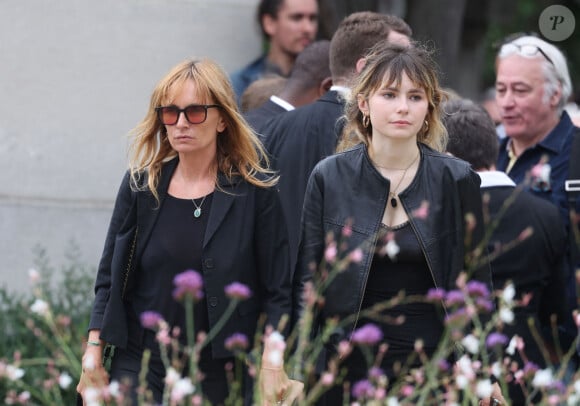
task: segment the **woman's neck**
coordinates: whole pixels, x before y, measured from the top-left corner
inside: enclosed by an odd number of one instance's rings
[[[372,161],[378,166],[391,169],[403,169],[409,166],[410,163],[415,160],[415,159],[419,153],[418,145],[415,139],[410,140],[401,140],[401,142],[378,142],[374,142],[369,145],[369,155]]]
[[[197,156],[193,157],[189,155],[180,154],[179,158],[179,162],[171,180],[168,191],[172,196],[180,198],[196,198],[207,195],[213,191],[215,187],[217,168],[217,164],[215,156],[210,159],[204,159],[204,157]]]

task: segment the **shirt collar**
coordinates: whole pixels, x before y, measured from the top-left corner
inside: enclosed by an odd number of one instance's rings
[[[270,98],[271,101],[276,104],[288,111],[294,110],[295,108],[292,104],[284,100],[277,96],[273,95]]]
[[[332,85],[330,89],[331,91],[335,91],[339,93],[341,96],[346,97],[350,93],[350,89],[347,87],[342,86],[338,85]]]
[[[558,123],[548,134],[544,139],[530,148],[539,147],[555,154],[560,153],[564,147],[566,140],[566,136],[563,135],[572,131],[574,126],[567,112],[564,111]],[[506,143],[506,149],[509,153],[512,148],[511,142],[512,142],[511,138],[507,137],[508,139]]]
[[[512,179],[503,172],[499,171],[483,171],[477,172],[480,177],[481,183],[480,188],[487,188],[491,187],[506,186],[515,187],[516,185]]]

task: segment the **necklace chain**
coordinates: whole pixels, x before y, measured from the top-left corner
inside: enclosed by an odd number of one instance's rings
[[[403,171],[403,173],[397,184],[395,188],[391,188],[391,191],[389,191],[390,202],[392,207],[395,208],[397,207],[397,193],[400,186],[402,182],[405,177],[408,170],[413,166],[420,156],[419,150],[417,154],[413,160],[406,168],[402,169],[397,169],[387,168],[379,165],[373,161],[373,162],[377,167],[388,170],[396,170]]]
[[[199,207],[195,201],[195,199],[191,199],[192,202],[196,208],[194,212],[194,216],[195,218],[199,218],[201,216],[202,212],[202,207],[207,195],[205,195],[199,205]]]

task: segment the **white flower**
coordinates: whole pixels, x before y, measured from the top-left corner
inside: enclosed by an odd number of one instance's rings
[[[479,341],[476,337],[471,334],[465,336],[461,342],[462,344],[467,350],[468,351],[473,354],[477,354],[479,351]]]
[[[398,245],[394,240],[389,240],[391,241],[388,241],[385,247],[386,254],[387,254],[392,261],[396,260],[396,257],[400,251],[400,247]]]
[[[504,302],[509,305],[513,305],[513,300],[515,296],[516,291],[514,286],[511,282],[510,284],[506,286],[502,293],[502,297]]]
[[[86,387],[83,393],[83,401],[84,399],[86,405],[89,406],[93,406],[100,405],[100,402],[101,394],[99,389],[92,387]]]
[[[532,385],[537,388],[544,388],[550,386],[553,382],[553,375],[551,369],[546,368],[548,369],[538,370],[535,375],[532,382]]]
[[[82,365],[84,370],[93,371],[96,367],[96,363],[94,357],[90,355],[88,355],[83,359],[83,363]]]
[[[473,366],[471,360],[468,356],[464,355],[457,361],[457,366],[459,369],[460,373],[471,379],[475,376],[474,375]]]
[[[506,353],[510,355],[514,355],[517,345],[518,336],[516,335],[514,335],[510,341],[508,346],[506,349]]]
[[[195,388],[192,383],[188,377],[177,381],[172,389],[171,394],[171,400],[177,403],[182,401],[184,397],[193,393]]]
[[[173,367],[169,367],[166,371],[165,384],[170,387],[171,387],[177,383],[181,377],[181,376]]]
[[[63,389],[65,390],[70,386],[72,382],[72,377],[66,372],[62,372],[64,373],[61,373],[58,379],[59,386]]]
[[[111,396],[112,396],[115,398],[119,397],[121,394],[119,381],[114,380],[112,381],[111,381],[108,387],[108,390]]]
[[[576,393],[580,394],[580,379],[579,379],[577,380],[573,383],[573,386]]]
[[[34,303],[30,306],[30,311],[36,314],[41,316],[45,316],[48,314],[49,308],[48,304],[44,301],[40,299],[36,299]]]
[[[477,382],[476,389],[476,395],[480,398],[487,398],[491,396],[492,392],[492,384],[490,380],[486,379]]]
[[[31,268],[28,272],[29,278],[30,283],[33,285],[37,283],[40,279],[40,273],[35,269]]]
[[[23,377],[25,373],[24,369],[18,368],[13,365],[7,365],[5,372],[6,375],[9,380],[14,381],[15,381]]]
[[[283,361],[282,352],[277,350],[273,350],[269,352],[268,357],[268,362],[274,367],[281,367]]]
[[[387,406],[399,406],[399,403],[397,398],[395,397],[389,397],[387,400]]]
[[[24,391],[18,395],[18,401],[22,404],[27,404],[31,397],[30,392],[26,391]]]
[[[268,339],[271,343],[282,342],[284,342],[284,338],[281,333],[277,332],[279,331],[274,331],[269,335]]]
[[[457,387],[460,389],[465,389],[468,385],[469,383],[469,379],[464,375],[461,374],[457,375],[455,379]]]
[[[496,378],[500,378],[502,374],[501,364],[498,362],[496,362],[492,364],[491,368],[491,372]]]
[[[577,394],[572,394],[568,397],[567,401],[567,405],[570,406],[577,406],[580,402],[580,396]]]
[[[512,324],[514,320],[514,313],[510,309],[503,307],[502,307],[499,312],[499,316],[502,321],[507,324]]]

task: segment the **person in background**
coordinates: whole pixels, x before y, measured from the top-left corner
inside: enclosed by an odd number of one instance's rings
[[[313,102],[329,90],[332,84],[329,62],[329,56],[330,40],[320,40],[309,45],[298,56],[290,74],[281,90],[274,92],[267,101],[257,108],[247,112],[244,116],[250,125],[260,134],[261,130],[269,119],[278,114]]]
[[[506,41],[499,49],[496,59],[496,98],[507,137],[500,142],[497,164],[497,169],[506,173],[517,185],[521,185],[535,195],[554,204],[558,208],[569,237],[573,235],[570,231],[570,209],[574,208],[580,214],[580,200],[571,203],[565,188],[565,182],[568,178],[574,132],[580,131],[573,124],[564,107],[572,92],[572,86],[565,56],[557,47],[535,36],[525,35]],[[575,269],[580,263],[574,243],[570,237],[567,246],[566,291],[568,302],[568,316],[562,327],[560,343],[564,352],[568,349],[577,335],[577,328],[572,318],[572,311],[577,308]]]
[[[485,90],[481,96],[480,104],[487,112],[493,121],[496,129],[497,136],[501,139],[505,137],[505,130],[501,121],[501,117],[498,105],[496,99],[496,92],[494,86]]]
[[[317,0],[260,0],[257,11],[257,18],[263,37],[267,44],[267,49],[265,53],[245,67],[231,74],[231,79],[234,90],[239,100],[244,91],[250,83],[264,76],[271,74],[277,74],[285,77],[289,75],[295,60],[300,52],[316,38],[318,27],[318,5]]]
[[[291,291],[287,233],[275,184],[278,178],[263,164],[267,162],[261,143],[239,114],[233,90],[225,73],[215,62],[206,59],[184,61],[173,68],[155,87],[146,116],[133,131],[130,166],[119,189],[95,283],[95,298],[90,319],[88,342],[83,358],[83,365],[100,360],[106,343],[116,346],[110,369],[110,380],[130,381],[132,398],[135,403],[144,350],[151,352],[145,381],[155,404],[161,404],[166,372],[154,330],[140,323],[140,318],[149,311],[161,315],[170,327],[185,332],[187,320],[183,304],[173,299],[174,279],[186,270],[197,270],[202,280],[189,277],[189,285],[204,283],[194,310],[196,336],[215,327],[230,302],[224,288],[238,281],[249,289],[244,300],[200,354],[199,368],[204,377],[200,384],[204,398],[214,405],[223,404],[229,392],[226,365],[234,364],[234,356],[224,341],[238,332],[253,339],[261,314],[265,315],[265,323],[276,328],[281,318],[290,313]],[[93,369],[84,369],[77,390],[82,393],[90,383],[108,380],[102,365]],[[126,271],[126,258],[118,253],[130,227],[137,229],[130,257],[135,269]],[[246,397],[245,404],[251,404],[252,384],[246,372],[242,390]]]
[[[562,360],[546,360],[542,351],[548,344],[534,336],[535,331],[550,331],[552,324],[551,317],[556,316],[556,323],[565,319],[567,306],[564,279],[564,267],[566,252],[566,233],[557,208],[552,204],[520,188],[504,173],[495,169],[499,143],[496,135],[494,123],[483,108],[469,100],[462,99],[445,102],[443,120],[449,136],[447,151],[453,155],[468,162],[481,178],[481,192],[483,199],[484,210],[489,216],[486,226],[493,231],[487,242],[491,266],[493,284],[496,289],[503,289],[511,282],[515,288],[515,301],[522,300],[522,304],[514,308],[514,319],[512,323],[505,322],[502,332],[511,339],[516,335],[521,338],[525,346],[523,354],[518,351],[511,358],[517,362],[517,370],[522,370],[528,361],[543,369],[553,362],[557,363]],[[512,405],[524,405],[529,393],[523,391],[515,376],[515,370],[510,370],[509,397]],[[541,402],[537,395],[533,402]],[[527,296],[532,298],[527,302],[523,299]]]
[[[244,91],[240,99],[240,110],[244,115],[250,111],[254,110],[261,106],[269,100],[272,95],[278,93],[283,89],[285,84],[288,79],[279,75],[270,75],[261,78],[251,83]]]
[[[447,133],[440,120],[441,104],[445,97],[437,76],[438,69],[429,52],[419,44],[407,46],[379,43],[367,54],[362,72],[353,80],[345,109],[345,134],[358,139],[358,144],[323,160],[316,165],[309,179],[304,200],[298,261],[294,281],[300,281],[296,289],[300,290],[306,283],[323,281],[328,268],[321,267],[329,238],[340,243],[344,255],[358,248],[362,249],[361,257],[336,273],[322,295],[314,328],[315,333],[330,320],[336,320],[341,327],[332,332],[326,350],[331,357],[337,354],[339,341],[349,340],[355,329],[371,322],[379,325],[383,336],[378,345],[384,344],[389,347],[377,364],[391,385],[421,365],[419,357],[406,364],[415,350],[415,342],[421,338],[426,356],[433,354],[444,332],[444,322],[436,304],[424,302],[404,303],[382,311],[379,318],[370,319],[361,312],[377,304],[386,303],[404,291],[405,295],[424,297],[433,288],[456,289],[456,281],[462,271],[470,269],[466,259],[484,236],[479,176],[465,162],[444,154]],[[342,360],[340,367],[347,370],[345,380],[353,384],[368,377],[370,367],[362,351],[356,346],[352,353]],[[337,385],[324,394],[326,405],[343,405],[344,388]],[[491,290],[490,267],[481,267],[467,278],[479,281]],[[398,253],[384,253],[388,240],[397,241]],[[404,322],[396,326],[384,320],[402,317]],[[413,214],[427,205],[429,215],[417,216]],[[499,386],[494,384],[494,396],[501,399]],[[468,213],[474,220],[473,228],[466,221]],[[346,227],[349,231],[347,238],[341,238]],[[489,404],[489,399],[484,399],[481,404]]]
[[[264,127],[261,132],[265,140],[264,144],[272,159],[272,167],[279,171],[280,177],[279,187],[285,216],[290,232],[289,238],[293,263],[297,252],[300,220],[307,181],[311,171],[320,160],[334,153],[343,126],[339,119],[344,113],[344,97],[348,93],[351,82],[364,63],[364,54],[378,42],[394,42],[409,44],[410,28],[403,20],[395,16],[366,11],[354,13],[346,17],[339,25],[331,40],[330,47],[330,69],[332,76],[332,88],[313,103],[301,107],[289,112],[275,116]]]

